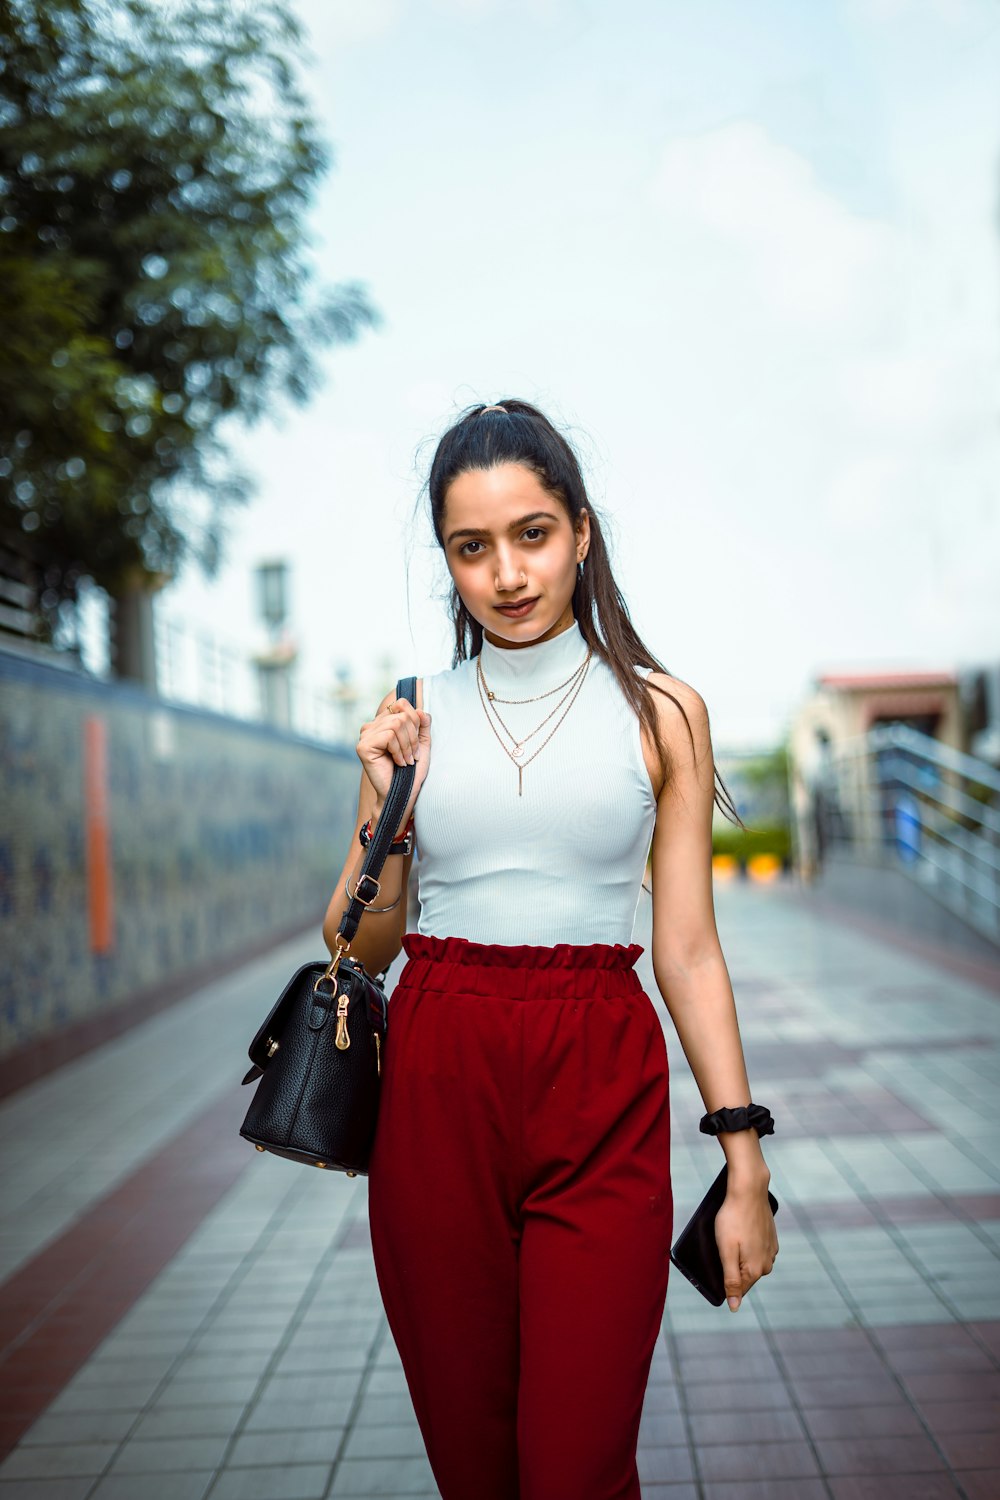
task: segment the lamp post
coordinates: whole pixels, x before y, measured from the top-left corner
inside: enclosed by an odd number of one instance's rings
[[[257,669],[261,712],[266,721],[284,729],[292,728],[292,670],[298,657],[298,647],[287,631],[288,599],[288,564],[285,560],[273,559],[258,563],[256,571],[258,610],[268,630],[270,641],[268,648],[253,658]]]

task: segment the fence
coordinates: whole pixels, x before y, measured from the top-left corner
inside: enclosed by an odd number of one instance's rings
[[[263,699],[261,675],[256,664],[252,646],[166,612],[155,596],[152,609],[153,653],[156,663],[156,694],[166,703],[202,708],[247,723],[275,722]],[[279,725],[298,735],[325,744],[354,744],[358,725],[392,683],[355,683],[343,669],[325,689],[301,680],[294,662],[283,675],[282,689],[287,695],[287,714]],[[103,590],[84,584],[72,622],[72,640],[60,641],[60,649],[33,650],[30,657],[70,666],[101,682],[113,681],[109,644],[115,628],[114,610]],[[0,601],[0,625],[4,617]]]
[[[262,697],[261,675],[247,647],[157,611],[154,616],[159,694],[167,701],[201,707],[249,722],[265,721],[270,717]],[[357,706],[370,698],[347,680],[324,691],[300,681],[294,666],[287,668],[288,728],[299,735],[325,743],[352,743],[356,737]]]
[[[903,724],[880,725],[842,746],[829,759],[815,789],[815,813],[821,850],[880,864],[891,863],[935,895],[941,903],[991,940],[1000,943],[1000,774],[992,766]]]

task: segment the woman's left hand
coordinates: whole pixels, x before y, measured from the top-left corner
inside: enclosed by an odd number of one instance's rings
[[[715,1231],[723,1267],[725,1291],[730,1309],[734,1311],[739,1307],[741,1298],[760,1277],[770,1273],[779,1248],[776,1232],[774,1215],[768,1202],[768,1182],[739,1184],[730,1181],[724,1201],[716,1216]]]

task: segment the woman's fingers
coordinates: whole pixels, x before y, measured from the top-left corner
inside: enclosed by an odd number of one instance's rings
[[[770,1273],[778,1250],[773,1214],[765,1200],[756,1193],[734,1192],[730,1189],[716,1217],[715,1234],[722,1265],[725,1295],[732,1311],[738,1309],[742,1298],[758,1279]]]
[[[411,722],[399,730],[397,736],[400,747],[409,764],[421,759],[424,752],[424,747],[429,744],[429,722],[425,725],[416,725]]]
[[[398,720],[396,727],[397,743],[406,763],[411,763],[419,756],[419,743],[421,726],[417,709],[406,700],[398,700],[390,711]]]
[[[389,705],[384,712],[389,723],[388,734],[384,747],[397,764],[410,764],[414,758],[417,732],[405,710],[412,707],[401,700],[394,705]]]
[[[417,732],[411,716],[415,716],[415,709],[403,700],[399,700],[394,708],[398,719],[397,728],[397,734],[401,749],[405,757],[409,760],[415,747],[416,737]]]
[[[408,700],[400,699],[385,703],[372,720],[361,724],[356,750],[369,781],[379,798],[384,798],[388,793],[394,766],[423,764],[417,772],[415,798],[423,770],[429,760],[430,746],[430,714],[416,709]]]
[[[430,713],[416,710],[407,700],[401,699],[386,705],[374,719],[363,724],[359,736],[358,752],[364,762],[371,762],[373,768],[377,763],[372,757],[372,751],[377,750],[379,758],[388,757],[397,766],[413,765],[426,758],[430,748]],[[376,771],[376,777],[386,773]]]
[[[741,1299],[762,1276],[769,1274],[773,1267],[773,1257],[768,1261],[763,1261],[759,1264],[744,1262],[741,1258],[739,1241],[720,1250],[724,1276],[724,1290],[730,1307],[734,1312],[738,1307]]]
[[[719,1248],[723,1269],[724,1289],[730,1309],[735,1311],[743,1294],[749,1289],[740,1260],[739,1241],[728,1241]]]
[[[408,734],[402,726],[394,729],[394,757],[398,763],[405,764],[409,762],[411,754]]]

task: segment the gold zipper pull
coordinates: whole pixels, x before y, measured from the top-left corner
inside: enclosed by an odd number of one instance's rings
[[[346,1050],[351,1045],[348,1029],[347,1017],[348,1005],[348,994],[340,994],[338,1001],[337,1014],[338,1019],[335,1040],[336,1047],[341,1050]]]
[[[380,1038],[379,1034],[375,1031],[374,1036],[377,1054],[377,1074],[380,1075],[381,1069],[381,1055]]]

